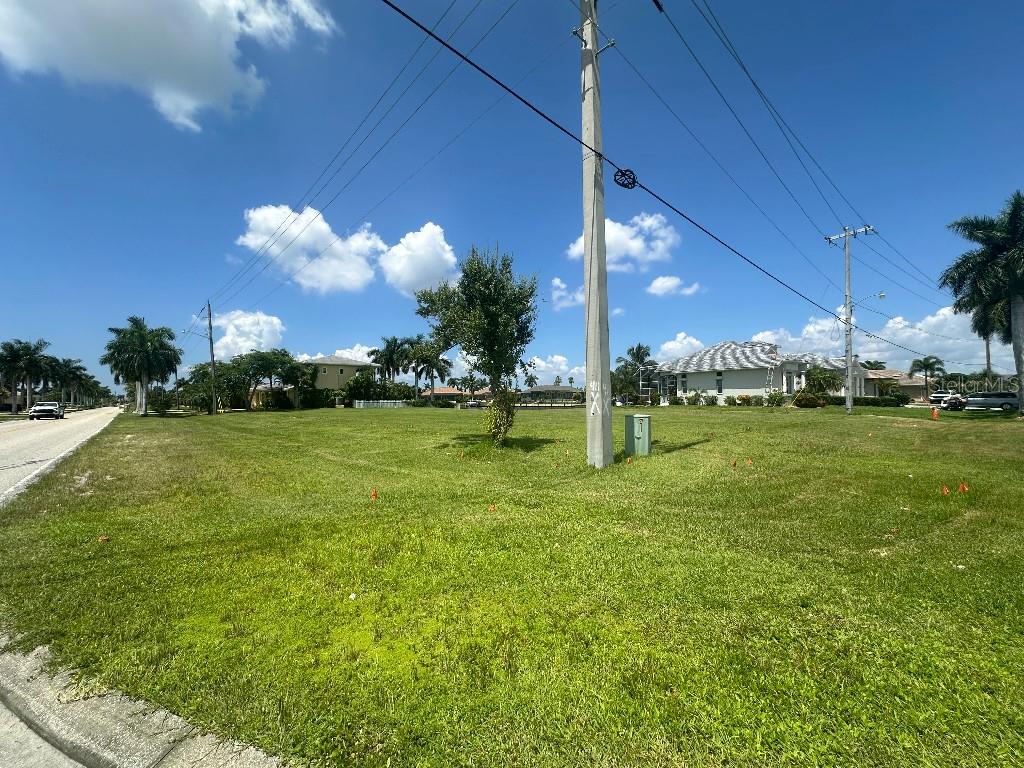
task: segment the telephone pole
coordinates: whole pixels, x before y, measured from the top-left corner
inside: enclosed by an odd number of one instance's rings
[[[859,235],[874,232],[873,227],[866,225],[856,229],[852,229],[844,226],[842,233],[824,238],[830,245],[841,239],[844,240],[845,299],[844,306],[846,379],[845,392],[845,409],[847,414],[851,414],[853,409],[853,339],[852,335],[853,317],[853,310],[851,264],[851,252],[850,241]]]
[[[597,21],[597,0],[580,0],[581,16],[580,28],[573,33],[581,40],[582,139],[585,146],[583,150],[583,223],[586,367],[587,447],[588,464],[597,468],[605,468],[613,463],[613,440],[611,420],[611,395],[603,168],[600,87],[598,62],[599,46]]]
[[[211,396],[208,414],[213,415],[217,412],[216,401],[216,373],[212,324],[212,312],[210,303],[208,300],[207,305],[208,335],[210,359],[211,383]]]

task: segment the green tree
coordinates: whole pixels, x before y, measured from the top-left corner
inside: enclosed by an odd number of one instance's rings
[[[818,366],[813,366],[805,373],[805,390],[816,395],[822,395],[839,391],[844,385],[843,377],[839,371]]]
[[[883,361],[873,360],[865,360],[860,363],[862,367],[867,370],[884,370],[887,364]]]
[[[371,361],[379,365],[381,376],[392,382],[397,375],[408,370],[410,353],[407,340],[396,336],[382,337],[382,345],[378,348],[372,350],[368,353]]]
[[[929,395],[929,379],[945,373],[944,365],[942,360],[935,356],[930,355],[923,358],[912,360],[908,375],[913,376],[919,373],[923,373],[925,378],[925,396]]]
[[[949,229],[978,247],[961,254],[940,276],[940,285],[950,289],[955,298],[954,311],[989,313],[990,317],[981,321],[976,328],[1004,333],[1007,329],[1001,322],[992,324],[991,319],[1008,317],[1008,332],[1013,349],[1016,373],[1019,381],[1024,381],[1024,193],[1018,190],[1012,194],[998,216],[967,216],[951,223]],[[1020,413],[1024,416],[1024,398],[1020,398]],[[1005,311],[996,309],[1001,302],[1008,304]]]
[[[613,385],[613,394],[630,394],[635,393],[639,396],[644,388],[644,374],[648,373],[648,387],[650,383],[649,375],[657,368],[657,362],[651,358],[651,346],[644,344],[638,343],[626,349],[626,355],[617,357],[616,361],[617,367],[621,369],[619,379],[619,392],[615,393],[615,386]]]
[[[106,345],[104,354],[100,359],[100,363],[109,367],[117,384],[122,381],[136,383],[136,412],[143,416],[148,415],[148,394],[150,385],[156,382],[165,383],[181,362],[182,351],[173,344],[176,334],[168,327],[149,328],[140,316],[130,316],[126,327],[121,328],[115,327],[108,328],[113,337]]]
[[[537,282],[535,277],[519,278],[514,274],[512,256],[482,253],[474,247],[462,262],[460,280],[417,292],[418,314],[432,322],[432,334],[444,350],[458,346],[474,361],[474,368],[488,380],[492,397],[491,413],[487,419],[495,443],[503,443],[514,417],[514,397],[505,396],[517,371],[529,369],[524,358],[526,347],[534,338],[537,315]]]
[[[528,389],[537,386],[539,380],[537,376],[531,371],[525,374],[524,380],[525,384]]]
[[[553,382],[554,386],[561,386],[562,382],[562,379],[560,375],[556,375],[554,378]]]
[[[11,392],[12,413],[17,413],[17,394],[18,384],[22,385],[25,391],[26,409],[31,408],[34,383],[45,379],[52,366],[49,356],[44,354],[49,342],[42,339],[32,342],[16,339],[0,344],[0,366],[4,371],[5,380],[9,383]]]
[[[453,365],[452,361],[445,357],[439,344],[432,340],[427,340],[421,347],[415,356],[420,374],[429,379],[431,391],[430,402],[433,407],[434,401],[434,393],[437,381],[444,384],[450,375]]]

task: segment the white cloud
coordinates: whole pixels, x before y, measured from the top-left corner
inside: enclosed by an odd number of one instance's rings
[[[899,316],[890,319],[880,328],[868,324],[865,318],[874,316],[862,310],[862,316],[855,317],[855,323],[879,336],[925,355],[935,355],[944,360],[947,370],[965,371],[980,370],[984,365],[984,343],[970,330],[970,315],[954,314],[951,307],[944,307],[918,321]],[[832,356],[842,356],[844,349],[844,338],[841,325],[833,318],[811,317],[799,334],[794,334],[784,328],[761,332],[753,336],[753,340],[765,340],[780,344],[784,351],[809,351]],[[908,370],[911,360],[919,356],[858,331],[854,332],[854,350],[861,360],[883,360],[890,368]],[[1013,373],[1012,349],[993,340],[992,361],[997,373]]]
[[[561,278],[556,277],[551,280],[551,298],[555,311],[570,307],[582,305],[584,301],[583,285],[579,286],[575,291],[570,291],[567,284]]]
[[[663,342],[653,357],[659,361],[666,361],[690,355],[704,348],[704,343],[683,331],[679,331],[674,338]]]
[[[649,293],[658,296],[674,295],[691,296],[698,292],[701,287],[699,283],[695,282],[688,287],[679,276],[660,276],[655,278],[645,290]]]
[[[533,356],[529,360],[532,366],[532,371],[537,377],[540,384],[551,384],[556,376],[561,376],[563,385],[568,385],[568,377],[573,376],[575,386],[582,386],[585,379],[585,368],[581,365],[572,366],[566,356],[558,354],[553,354],[545,357]]]
[[[256,253],[270,240],[273,244],[262,251],[273,258],[277,266],[295,282],[303,289],[324,294],[339,291],[360,291],[373,279],[374,273],[371,260],[384,253],[388,247],[367,223],[346,237],[338,237],[316,209],[307,207],[298,215],[287,205],[266,205],[244,211],[248,230],[235,241]],[[283,235],[278,230],[286,220],[290,225]]]
[[[215,328],[223,331],[222,336],[214,342],[215,357],[223,360],[256,349],[261,351],[279,346],[286,328],[280,318],[259,311],[251,312],[240,310],[233,310],[222,314],[214,314],[212,323]]]
[[[621,316],[625,314],[625,309],[621,307],[617,307],[611,310],[611,317],[617,317]]]
[[[251,63],[245,63],[238,43],[247,37],[264,46],[290,47],[300,25],[323,37],[335,31],[334,21],[316,0],[22,0],[6,0],[0,4],[0,57],[14,73],[57,73],[69,82],[126,86],[147,95],[160,114],[182,130],[200,131],[199,114],[208,108],[226,111],[239,104],[251,103],[261,96],[266,86]]]
[[[339,357],[347,358],[358,361],[370,362],[370,358],[369,353],[376,347],[356,343],[353,347],[336,349],[332,354]],[[311,361],[328,356],[323,353],[318,352],[314,356],[306,353],[301,353],[295,356],[297,360],[304,362]]]
[[[404,294],[410,296],[422,289],[435,287],[441,283],[455,278],[457,260],[451,246],[446,242],[443,229],[432,222],[427,222],[420,230],[408,233],[395,245],[390,248],[380,256],[379,262],[387,282]]]
[[[609,271],[631,272],[637,270],[646,271],[651,263],[671,260],[671,251],[680,244],[681,239],[678,233],[662,214],[640,213],[625,224],[606,218],[607,267]],[[583,234],[567,248],[567,255],[572,259],[581,259],[583,254]]]

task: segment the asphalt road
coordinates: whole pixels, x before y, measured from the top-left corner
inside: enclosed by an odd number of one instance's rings
[[[50,468],[56,460],[107,426],[120,410],[112,407],[68,413],[64,420],[13,421],[0,424],[0,504],[9,499],[38,476]]]

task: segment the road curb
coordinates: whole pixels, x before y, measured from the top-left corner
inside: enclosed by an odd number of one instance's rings
[[[250,746],[218,739],[199,730],[178,716],[118,693],[110,693],[82,698],[74,683],[74,674],[68,670],[51,676],[45,670],[52,660],[47,648],[41,646],[27,655],[7,650],[8,639],[0,635],[0,701],[34,732],[62,753],[88,768],[269,768],[280,768],[281,762]]]

